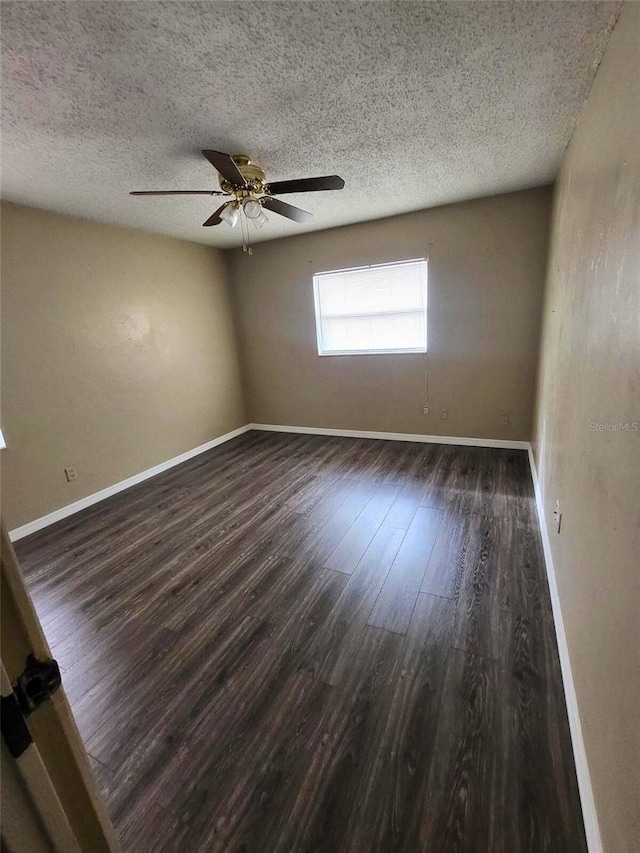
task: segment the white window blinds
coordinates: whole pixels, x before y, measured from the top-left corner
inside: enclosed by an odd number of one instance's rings
[[[427,352],[427,262],[424,258],[393,263],[318,273],[313,278],[318,346],[319,355],[335,355],[377,353],[406,353]]]

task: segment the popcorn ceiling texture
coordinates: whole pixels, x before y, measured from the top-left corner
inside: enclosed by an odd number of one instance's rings
[[[599,2],[338,2],[6,2],[2,2],[2,194],[12,201],[225,247],[239,245],[239,229],[200,225],[219,204],[206,197],[131,198],[132,189],[217,189],[216,174],[198,151],[203,147],[248,154],[274,180],[337,173],[346,179],[345,191],[287,196],[287,200],[314,213],[304,227],[270,214],[268,226],[251,234],[255,242],[553,182],[621,4]]]

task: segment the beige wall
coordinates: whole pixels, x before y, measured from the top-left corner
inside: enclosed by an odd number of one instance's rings
[[[544,494],[545,508],[594,795],[605,853],[624,853],[640,849],[638,723],[640,622],[640,432],[592,431],[590,424],[640,422],[640,111],[639,90],[640,4],[626,3],[568,149],[557,184],[542,344],[535,454]],[[564,515],[560,535],[553,530],[552,512],[558,498]]]
[[[222,253],[204,246],[9,204],[2,204],[2,426],[7,443],[2,462],[3,515],[10,530],[206,442],[245,423],[236,346]],[[66,483],[64,467],[76,466],[77,481]]]
[[[257,245],[252,258],[237,250],[232,253],[232,268],[249,415],[253,422],[334,428],[529,440],[532,419],[539,334],[539,320],[546,264],[551,192],[545,188],[473,201]],[[429,256],[428,360],[431,415],[422,414],[427,357],[416,354],[327,357],[317,355],[312,283],[313,272],[416,257]],[[510,427],[501,427],[499,417],[504,413],[510,416]],[[448,408],[448,420],[440,419],[440,410]]]

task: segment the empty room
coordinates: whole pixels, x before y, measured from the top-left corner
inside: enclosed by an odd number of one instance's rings
[[[332,2],[244,2],[2,0],[1,192],[2,850],[13,853],[616,853],[640,851],[638,699],[640,692],[640,3],[593,0],[551,2]]]

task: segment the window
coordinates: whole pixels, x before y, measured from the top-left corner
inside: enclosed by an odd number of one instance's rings
[[[410,353],[427,352],[427,261],[422,259],[318,273],[313,278],[318,347],[318,355],[341,355],[375,353]]]

